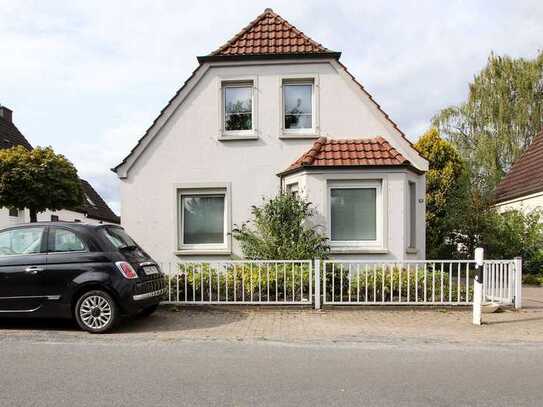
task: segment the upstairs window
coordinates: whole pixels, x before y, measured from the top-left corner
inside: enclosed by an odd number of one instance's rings
[[[284,127],[287,132],[302,132],[313,131],[314,127],[313,120],[313,101],[314,87],[312,81],[288,80],[283,83],[283,101]]]
[[[237,133],[242,132],[248,132],[253,130],[253,86],[252,82],[241,82],[237,83],[224,83],[223,86],[224,133],[233,132]]]
[[[19,210],[17,208],[11,207],[9,209],[9,216],[12,217],[18,217],[19,215]]]

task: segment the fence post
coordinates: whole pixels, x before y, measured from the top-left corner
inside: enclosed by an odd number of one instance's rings
[[[315,259],[314,266],[314,274],[315,278],[314,291],[314,304],[316,310],[320,310],[321,308],[321,301],[320,284],[321,280],[320,276],[321,268],[321,263],[320,259]]]
[[[522,305],[522,257],[514,257],[515,265],[515,292],[514,303],[515,309],[521,309]]]
[[[472,322],[476,325],[481,325],[482,321],[481,315],[482,313],[483,289],[483,277],[484,273],[483,269],[484,265],[483,261],[484,259],[484,248],[475,248],[475,259],[477,272],[475,277],[474,284],[473,312],[473,317]]]

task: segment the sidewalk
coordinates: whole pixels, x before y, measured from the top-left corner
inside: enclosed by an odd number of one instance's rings
[[[163,307],[149,318],[128,321],[112,334],[100,336],[101,340],[158,340],[162,341],[200,339],[209,340],[232,340],[239,341],[262,340],[290,342],[397,342],[412,341],[421,343],[444,342],[473,342],[509,344],[516,342],[543,342],[543,288],[526,287],[524,291],[524,307],[521,311],[507,310],[499,313],[483,315],[484,325],[480,327],[471,325],[471,308],[440,309],[388,308],[334,308],[317,311],[310,309],[293,308],[207,307]],[[38,338],[82,338],[97,340],[99,336],[91,336],[76,329],[71,323],[55,321],[1,320],[0,325],[0,338],[7,336],[34,336]]]

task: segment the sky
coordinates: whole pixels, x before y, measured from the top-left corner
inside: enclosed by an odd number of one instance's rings
[[[144,133],[164,106],[197,66],[196,56],[208,54],[236,34],[268,6],[310,37],[330,49],[342,52],[341,60],[411,140],[415,140],[428,128],[431,118],[442,108],[462,102],[466,97],[469,83],[484,66],[490,52],[518,57],[533,58],[543,47],[543,0],[479,1],[363,1],[276,0],[262,1],[172,1],[168,0],[130,1],[56,1],[0,0],[0,103],[12,109],[16,125],[34,146],[51,146],[75,163],[81,177],[88,180],[118,214],[120,210],[119,182],[110,169],[121,161]]]

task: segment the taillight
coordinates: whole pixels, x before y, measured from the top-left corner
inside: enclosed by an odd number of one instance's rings
[[[123,276],[127,279],[134,279],[138,278],[138,276],[136,272],[133,268],[128,262],[123,261],[119,261],[115,263],[117,267]]]

